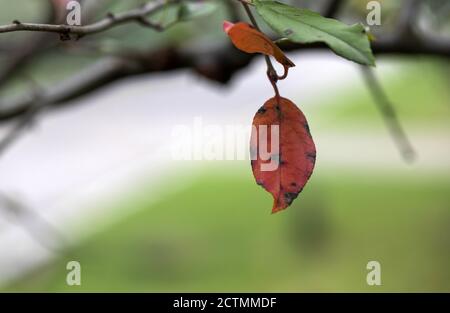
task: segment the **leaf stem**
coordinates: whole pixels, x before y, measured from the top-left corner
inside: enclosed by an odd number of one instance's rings
[[[277,86],[277,82],[280,78],[277,73],[273,65],[269,56],[265,55],[265,59],[267,66],[267,76],[274,90],[276,98],[279,99],[280,97],[279,91]],[[238,0],[243,6],[251,22],[255,28],[259,31],[261,31],[258,25],[254,16],[249,7],[249,3],[247,1],[243,0]],[[285,77],[285,75],[284,75],[280,77],[282,77],[283,80]]]

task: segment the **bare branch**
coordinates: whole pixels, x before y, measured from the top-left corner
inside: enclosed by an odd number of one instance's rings
[[[120,79],[135,75],[146,74],[184,68],[190,68],[207,78],[222,83],[227,83],[237,71],[247,66],[256,55],[241,53],[230,45],[212,47],[202,51],[181,51],[174,48],[167,48],[152,52],[145,51],[140,54],[106,58],[97,62],[92,66],[46,91],[43,99],[47,106],[55,107],[62,106],[65,101],[71,100],[89,93],[110,83]],[[389,42],[376,41],[372,47],[375,54],[432,55],[450,59],[450,44],[446,45],[430,47],[420,43],[399,46]],[[0,103],[0,122],[14,119],[26,113],[33,103],[33,97],[32,93],[11,99],[3,99]],[[328,50],[326,46],[322,44],[305,45],[282,42],[281,47],[288,51],[304,51],[320,49]]]
[[[191,68],[201,75],[217,82],[227,83],[238,70],[246,67],[255,55],[241,53],[230,45],[219,45],[202,51],[177,50],[173,48],[167,48],[152,52],[146,51],[138,53],[104,58],[71,77],[43,91],[41,99],[46,108],[54,108],[71,104],[67,101],[83,96],[117,80],[136,75],[167,71],[184,68]],[[32,108],[35,101],[33,93],[25,93],[18,97],[3,99],[0,103],[0,122],[13,120],[25,114]]]
[[[109,14],[106,18],[91,24],[80,26],[58,25],[50,24],[28,23],[23,23],[16,20],[12,24],[0,26],[0,33],[4,33],[18,31],[28,31],[45,32],[58,33],[64,35],[75,34],[73,35],[83,36],[102,32],[124,23],[132,22],[145,23],[145,25],[159,31],[160,27],[145,20],[148,15],[156,13],[163,8],[168,5],[176,4],[181,2],[181,0],[154,0],[140,7],[129,11],[116,14]],[[188,0],[194,2],[202,0]]]

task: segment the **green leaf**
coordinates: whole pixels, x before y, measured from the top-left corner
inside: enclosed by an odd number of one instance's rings
[[[260,0],[252,0],[258,13],[271,28],[282,37],[287,37],[290,41],[300,43],[306,43],[323,42],[329,46],[336,54],[352,61],[365,65],[375,65],[375,60],[371,48],[369,39],[362,24],[357,24],[350,26],[343,23],[337,20],[323,17],[319,14],[309,10],[296,8],[276,1]]]

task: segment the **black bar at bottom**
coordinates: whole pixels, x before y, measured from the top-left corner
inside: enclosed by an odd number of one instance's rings
[[[338,294],[324,293],[317,294],[313,293],[136,293],[57,293],[47,294],[29,293],[23,294],[8,293],[0,295],[1,306],[9,304],[16,310],[28,306],[34,309],[39,308],[53,308],[60,305],[58,312],[72,311],[87,312],[97,307],[102,308],[102,312],[107,308],[129,312],[264,312],[301,312],[308,308],[318,309],[323,308],[354,308],[361,312],[386,309],[394,305],[400,305],[404,308],[412,306],[416,309],[423,309],[427,311],[434,307],[440,307],[450,309],[450,294],[434,294],[428,293],[424,294],[374,293],[357,294],[353,293]]]

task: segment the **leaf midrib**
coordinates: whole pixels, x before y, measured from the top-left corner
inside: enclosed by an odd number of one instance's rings
[[[269,7],[268,6],[267,10],[270,10],[275,13],[275,14],[284,18],[290,19],[310,27],[314,29],[318,30],[344,43],[348,46],[359,55],[369,63],[371,63],[370,59],[367,58],[363,52],[362,52],[356,47],[352,45],[346,41],[338,37],[336,37],[331,33],[318,27],[314,25],[309,24],[303,21],[293,18],[294,17],[284,15],[273,9]],[[326,42],[322,40],[317,40],[321,42]]]

